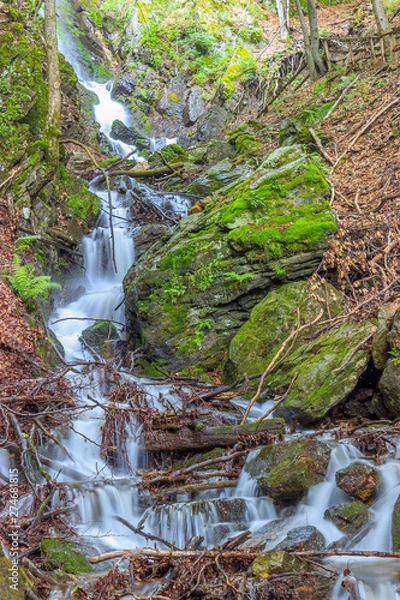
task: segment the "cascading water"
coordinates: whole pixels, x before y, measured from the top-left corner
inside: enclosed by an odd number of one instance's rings
[[[325,510],[335,504],[350,500],[335,484],[335,472],[356,460],[363,460],[362,454],[350,444],[329,442],[333,447],[328,473],[325,481],[311,488],[307,497],[290,516],[276,508],[269,498],[260,495],[257,483],[243,468],[236,489],[202,493],[197,500],[172,502],[154,509],[141,506],[137,488],[138,479],[137,468],[140,455],[140,431],[133,420],[128,424],[124,449],[124,460],[111,464],[101,454],[102,432],[105,416],[102,406],[107,402],[104,393],[106,387],[101,369],[92,368],[85,372],[77,367],[70,377],[78,389],[79,399],[86,408],[73,422],[68,432],[60,433],[60,439],[65,450],[51,443],[41,453],[51,466],[51,473],[60,483],[64,498],[75,504],[78,510],[77,526],[81,535],[92,542],[99,549],[130,548],[143,545],[143,538],[135,534],[121,522],[121,517],[134,526],[140,521],[144,522],[146,530],[182,547],[194,536],[203,536],[207,545],[215,545],[246,528],[257,534],[266,524],[279,520],[279,531],[264,547],[269,550],[282,540],[291,529],[312,524],[323,534],[327,546],[343,537],[338,528],[324,517]],[[104,319],[114,321],[119,329],[124,321],[122,282],[124,274],[134,261],[134,246],[127,218],[126,195],[112,192],[112,212],[116,270],[113,264],[108,196],[100,182],[93,181],[91,188],[102,200],[102,212],[92,233],[83,239],[82,250],[84,256],[85,276],[75,286],[81,285],[85,291],[79,298],[65,306],[60,306],[52,319],[51,327],[65,348],[66,360],[73,361],[90,358],[79,339],[83,330],[94,322],[90,319]],[[394,600],[398,598],[396,577],[392,574],[400,569],[397,561],[360,559],[352,560],[351,575],[345,575],[347,587],[343,587],[343,578],[337,580],[331,600]],[[377,499],[371,508],[374,518],[363,537],[355,542],[353,548],[363,550],[390,550],[392,510],[400,490],[400,468],[397,460],[391,460],[380,467],[382,485]],[[112,100],[109,86],[91,81],[80,64],[72,43],[64,43],[69,30],[63,23],[60,48],[74,67],[83,84],[97,95],[99,102],[95,108],[96,118],[115,151],[122,155],[132,152],[133,148],[109,138],[112,121],[117,118],[129,126],[130,118],[122,105]],[[148,190],[149,199],[160,206],[170,202],[179,218],[187,211],[186,199],[172,195],[160,196]],[[146,382],[145,387],[149,402],[157,407],[160,388]],[[338,557],[330,561],[331,566],[341,572],[348,566],[350,560]],[[251,417],[258,418],[268,410],[270,404],[266,403],[252,410]],[[173,404],[179,401],[165,385],[161,390]],[[120,378],[132,380],[130,375],[121,372]],[[150,143],[156,148],[158,142],[154,140]]]

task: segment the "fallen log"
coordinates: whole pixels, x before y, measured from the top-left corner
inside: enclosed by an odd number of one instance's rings
[[[89,562],[93,564],[97,564],[104,561],[116,558],[129,558],[136,557],[165,558],[177,559],[184,558],[197,558],[201,556],[210,559],[233,559],[254,558],[260,555],[260,551],[256,549],[240,549],[223,551],[216,549],[205,552],[200,550],[161,550],[149,548],[138,548],[134,549],[117,550],[90,557]],[[400,552],[366,551],[348,550],[350,551],[311,551],[289,552],[289,554],[302,558],[315,557],[323,558],[344,556],[355,557],[382,558],[400,558]],[[268,554],[275,552],[274,548],[271,552],[264,552],[261,554]]]
[[[238,481],[237,479],[231,480],[228,479],[224,480],[216,481],[204,483],[196,483],[179,486],[167,489],[163,489],[155,494],[152,494],[152,497],[159,499],[163,499],[177,494],[181,494],[198,493],[203,491],[210,490],[230,488],[236,487]]]
[[[241,425],[226,425],[215,427],[202,426],[199,422],[195,428],[183,427],[177,431],[158,431],[152,435],[152,437],[147,436],[145,440],[145,450],[151,452],[169,451],[178,450],[193,450],[232,446],[238,443],[241,436],[255,434],[263,432],[269,432],[273,434],[283,433],[285,429],[285,424],[283,419],[273,418],[259,423],[255,422],[246,423]]]

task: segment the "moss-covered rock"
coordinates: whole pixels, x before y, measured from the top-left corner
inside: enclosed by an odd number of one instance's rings
[[[201,363],[201,370],[213,368],[219,364],[236,330],[248,319],[250,311],[257,302],[263,298],[270,287],[283,279],[297,279],[311,274],[317,265],[327,242],[327,235],[335,229],[334,218],[326,198],[328,188],[320,172],[307,158],[298,147],[273,152],[260,168],[224,190],[224,196],[215,195],[201,213],[190,215],[177,226],[169,240],[156,243],[139,260],[128,273],[124,281],[129,332],[132,340],[138,345],[144,344],[159,355],[167,359],[175,370]]]
[[[0,549],[0,587],[2,600],[25,600],[24,585],[24,580],[18,568],[18,562],[16,562],[10,558],[5,557],[2,551]]]
[[[389,416],[396,419],[400,416],[400,363],[395,359],[390,361],[384,370],[379,383],[379,388],[382,394],[383,402],[389,413]]]
[[[287,400],[277,409],[276,414],[287,419],[296,418],[304,424],[319,420],[334,406],[347,397],[354,388],[362,372],[366,369],[370,353],[362,347],[357,348],[361,341],[374,331],[374,325],[368,322],[356,327],[351,323],[346,322],[330,330],[321,332],[318,323],[306,328],[294,338],[275,370],[265,381],[272,394],[279,394],[291,385]],[[313,322],[320,314],[320,321],[336,316],[344,311],[346,305],[340,293],[328,284],[319,285],[307,282],[297,282],[281,286],[272,292],[254,308],[249,319],[236,334],[231,342],[225,368],[226,375],[233,380],[245,373],[250,374],[261,372],[269,365],[285,341],[298,327]]]
[[[41,544],[41,553],[44,565],[50,569],[61,569],[67,573],[78,575],[90,572],[92,569],[87,559],[80,546],[73,542],[61,539],[49,538],[43,538]]]
[[[351,496],[363,502],[367,502],[375,497],[380,480],[378,471],[373,467],[365,463],[357,461],[350,464],[349,466],[337,471],[335,475],[336,483],[341,489]]]
[[[115,325],[109,321],[105,320],[97,322],[83,330],[81,336],[83,342],[93,349],[101,356],[107,358],[111,357],[113,350],[113,346],[119,338]]]
[[[252,477],[256,477],[263,492],[280,503],[294,503],[306,493],[310,487],[323,479],[327,469],[331,450],[328,445],[314,440],[298,439],[291,441],[263,447],[252,457],[246,462],[245,469]]]
[[[284,573],[298,572],[303,570],[307,570],[307,563],[302,559],[283,551],[274,551],[267,554],[261,554],[255,559],[252,565],[252,574],[258,577],[267,578],[273,575]]]
[[[393,551],[398,552],[400,551],[400,495],[396,502],[393,510],[392,521],[392,539]]]
[[[372,518],[372,514],[361,501],[354,501],[354,502],[332,506],[324,512],[324,517],[333,522],[340,530],[347,534],[351,535],[355,533],[369,522]]]

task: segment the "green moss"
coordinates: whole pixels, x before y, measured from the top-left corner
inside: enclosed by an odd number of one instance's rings
[[[78,575],[90,572],[92,569],[86,557],[83,553],[79,546],[71,542],[59,539],[47,538],[43,538],[41,542],[41,552],[44,563],[49,569],[57,569],[59,568],[68,573]]]
[[[85,222],[89,226],[93,223],[99,212],[101,205],[100,199],[88,189],[87,182],[78,178],[62,166],[60,169],[60,195],[66,198],[62,206],[63,211],[66,216],[74,217]]]

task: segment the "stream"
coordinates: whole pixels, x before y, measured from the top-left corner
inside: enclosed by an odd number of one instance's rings
[[[333,505],[349,501],[349,497],[335,485],[335,472],[355,460],[368,461],[359,450],[347,442],[325,441],[333,447],[327,476],[323,482],[311,488],[306,498],[292,511],[277,508],[268,497],[262,496],[256,481],[243,470],[235,488],[202,492],[194,499],[183,496],[154,508],[146,506],[138,492],[137,484],[140,479],[140,469],[148,464],[141,442],[140,429],[133,419],[129,421],[127,435],[119,439],[117,433],[118,459],[111,462],[103,459],[100,450],[105,413],[102,407],[110,402],[106,396],[113,384],[105,380],[104,369],[93,367],[89,369],[78,366],[70,374],[71,383],[77,391],[78,403],[85,407],[72,422],[72,427],[57,434],[65,450],[51,442],[41,448],[41,453],[50,463],[49,474],[60,482],[62,491],[53,501],[55,505],[72,503],[76,506],[75,521],[80,540],[95,552],[144,546],[144,540],[121,522],[121,517],[133,525],[143,522],[145,530],[184,548],[192,536],[203,536],[205,544],[211,547],[248,528],[255,535],[268,524],[281,519],[278,533],[267,545],[266,550],[275,547],[291,529],[304,526],[315,526],[324,536],[326,548],[344,535],[332,522],[323,517],[325,510]],[[95,178],[90,187],[102,200],[102,211],[92,232],[83,238],[84,274],[74,282],[74,287],[85,291],[69,304],[58,306],[50,319],[50,326],[64,348],[66,360],[70,362],[93,361],[92,355],[83,347],[79,338],[83,330],[94,323],[91,319],[113,320],[121,331],[124,320],[122,280],[135,258],[133,230],[129,223],[128,195],[112,192],[116,271],[112,262],[107,191]],[[342,578],[338,578],[332,593],[332,600],[391,600],[400,598],[397,581],[400,576],[399,560],[334,557],[327,564],[339,572],[351,568],[352,585],[351,592],[342,586]],[[391,533],[393,508],[400,491],[399,448],[396,455],[377,467],[381,477],[379,493],[371,508],[373,520],[365,529],[365,534],[353,542],[352,549],[386,551],[392,550]],[[60,49],[74,68],[81,83],[97,95],[98,103],[93,109],[101,130],[117,154],[123,156],[135,149],[110,138],[111,124],[116,118],[130,126],[131,118],[123,106],[111,98],[111,85],[91,81],[80,63],[69,35],[64,10],[60,8]],[[121,369],[118,383],[136,381],[145,391],[149,405],[160,409],[160,393],[176,406],[181,401],[168,384],[157,385],[153,380],[137,379]],[[189,209],[186,197],[169,194],[166,201],[180,219]],[[221,499],[236,509],[236,518],[222,519],[219,504]],[[142,185],[141,190],[151,201],[160,203],[164,200]],[[51,596],[52,600],[70,597],[65,591],[55,590]],[[266,408],[253,408],[249,418],[256,419]],[[150,140],[151,147],[160,147],[169,140]],[[254,449],[249,458],[259,451]]]

